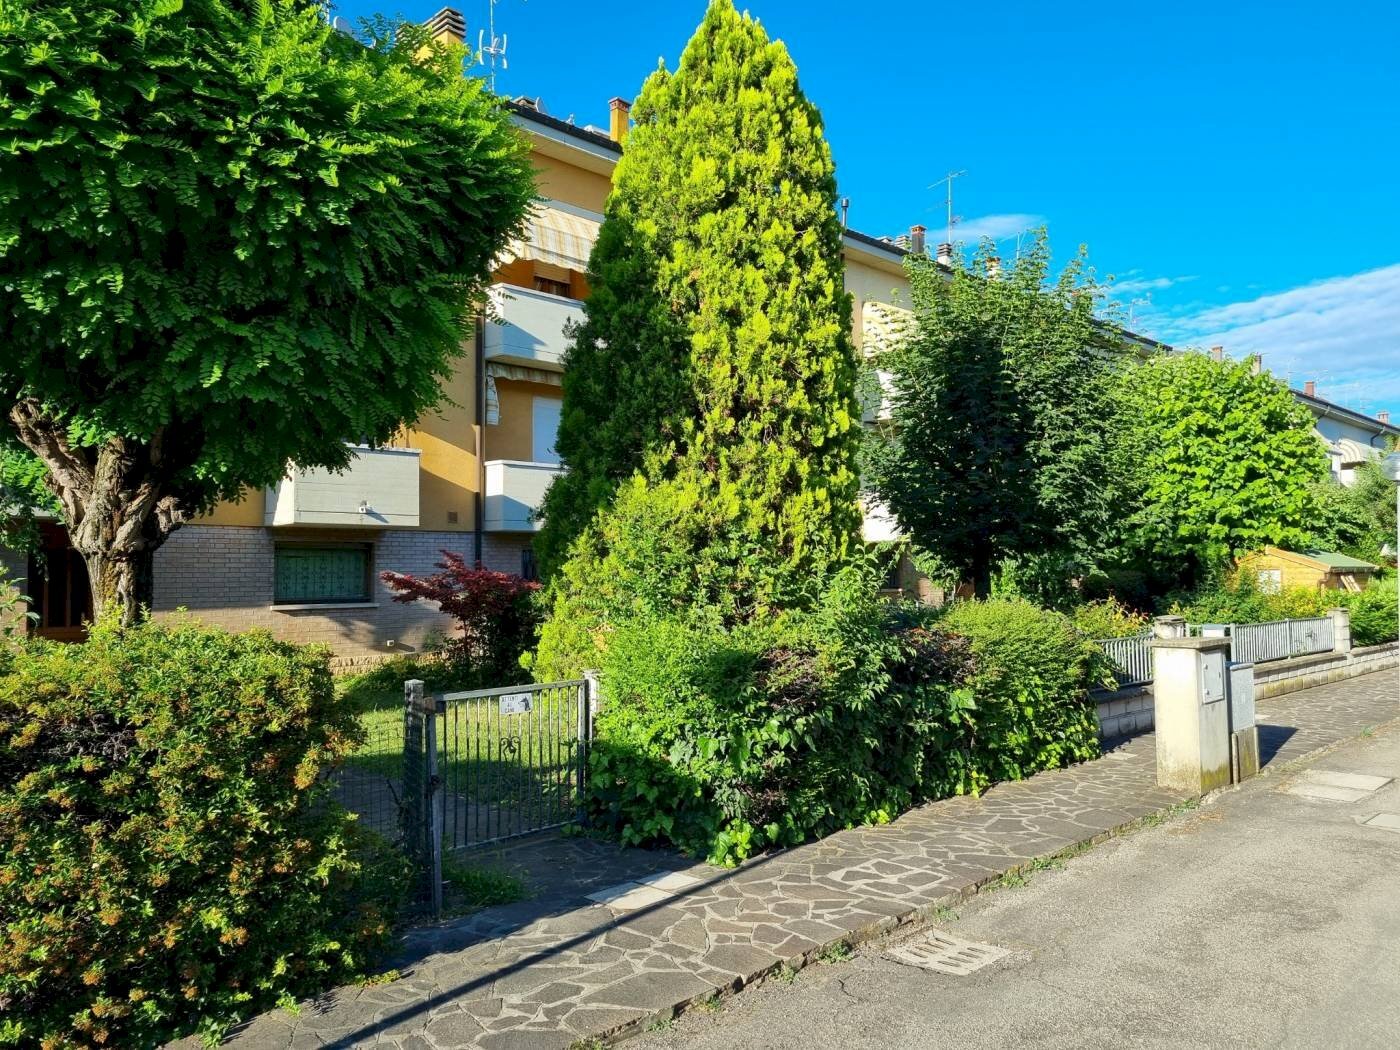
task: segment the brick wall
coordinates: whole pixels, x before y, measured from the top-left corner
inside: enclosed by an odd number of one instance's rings
[[[347,662],[419,652],[435,638],[451,633],[453,623],[428,603],[401,604],[392,601],[393,594],[377,577],[385,569],[416,574],[431,573],[442,549],[471,552],[471,534],[392,530],[355,536],[374,543],[372,599],[370,605],[340,608],[273,609],[273,534],[269,529],[219,526],[187,526],[174,532],[156,555],[154,613],[169,617],[182,608],[199,620],[234,630],[262,627],[289,641],[326,643]],[[295,539],[348,539],[346,532],[328,534],[298,532]],[[520,568],[517,548],[514,572]]]

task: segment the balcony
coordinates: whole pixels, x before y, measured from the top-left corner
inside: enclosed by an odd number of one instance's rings
[[[417,527],[420,521],[419,488],[419,449],[355,447],[355,453],[346,470],[338,474],[323,468],[291,468],[286,478],[266,491],[265,524],[272,527],[297,526],[320,526],[360,528]]]
[[[549,485],[565,469],[557,464],[525,461],[495,460],[485,462],[484,529],[495,532],[537,532],[543,522],[536,515]]]
[[[581,322],[583,318],[582,302],[565,297],[510,285],[493,285],[490,290],[494,316],[484,326],[484,347],[486,359],[532,367],[560,370],[567,343],[565,328],[569,322]]]

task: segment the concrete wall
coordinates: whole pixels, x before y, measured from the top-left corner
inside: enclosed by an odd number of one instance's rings
[[[1343,653],[1321,654],[1259,664],[1255,664],[1255,689],[1256,701],[1315,686],[1343,680],[1397,665],[1397,643],[1392,643],[1356,649]]]
[[[1400,661],[1397,642],[1356,649],[1349,652],[1321,654],[1254,665],[1256,701],[1395,667]],[[1095,696],[1101,738],[1108,739],[1151,731],[1154,727],[1154,700],[1151,686],[1139,686]]]

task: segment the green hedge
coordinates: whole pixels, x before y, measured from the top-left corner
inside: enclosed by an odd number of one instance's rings
[[[591,760],[590,809],[594,823],[612,830],[628,844],[670,843],[717,863],[734,863],[765,847],[786,846],[857,824],[886,822],[920,801],[956,794],[976,794],[991,783],[1097,755],[1097,724],[1086,691],[1099,664],[1065,618],[1016,601],[962,607],[937,624],[925,613],[878,601],[869,575],[853,569],[839,573],[814,609],[732,629],[700,616],[627,621],[611,633],[603,664],[604,703]]]
[[[1037,771],[1093,758],[1099,754],[1098,721],[1088,690],[1093,686],[1111,684],[1112,678],[1101,650],[1081,635],[1070,618],[1017,599],[954,603],[939,621],[945,628],[970,640],[976,668],[971,684],[977,698],[977,733],[981,772],[988,782],[1021,778]]]
[[[150,1046],[194,1029],[213,1036],[239,1017],[284,999],[324,988],[361,970],[389,935],[402,866],[367,848],[351,819],[323,801],[317,777],[356,744],[359,730],[349,706],[336,699],[325,651],[278,643],[265,633],[232,635],[186,623],[146,624],[125,630],[99,624],[84,645],[32,641],[0,656],[0,998],[5,1004],[0,1039],[21,1045]]]

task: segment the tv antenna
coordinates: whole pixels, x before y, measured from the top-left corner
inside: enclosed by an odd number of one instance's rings
[[[1152,300],[1150,292],[1139,297],[1131,299],[1128,304],[1127,313],[1127,327],[1132,328],[1134,321],[1135,308],[1139,306],[1151,306]]]
[[[478,31],[478,60],[489,67],[488,79],[491,91],[495,92],[496,67],[498,59],[502,71],[508,70],[507,51],[508,38],[504,33],[498,37],[496,33],[494,15],[498,0],[488,0],[488,29]]]
[[[951,171],[943,178],[930,185],[928,189],[934,189],[941,185],[946,185],[947,234],[946,242],[951,244],[953,240],[953,231],[956,224],[961,221],[961,216],[954,215],[953,204],[953,197],[954,181],[958,178],[967,175],[966,169],[959,171]]]

